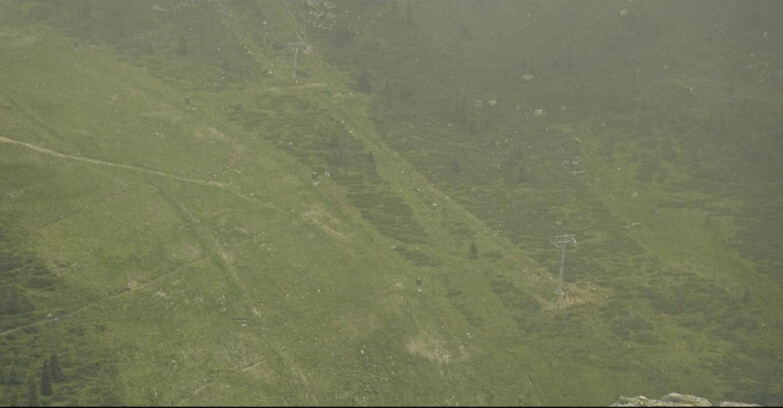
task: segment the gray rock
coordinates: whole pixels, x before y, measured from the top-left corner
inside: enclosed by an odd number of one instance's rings
[[[670,407],[679,406],[673,402],[660,400],[650,399],[644,396],[629,397],[625,397],[621,396],[616,403],[615,403],[610,406],[615,407]]]
[[[659,400],[649,399],[644,396],[628,397],[620,396],[617,401],[610,406],[615,407],[680,407],[684,406],[703,407],[709,407],[713,406],[724,407],[758,407],[761,405],[748,403],[724,401],[712,403],[705,398],[691,395],[687,395],[675,393],[671,393],[664,396]]]
[[[699,397],[691,395],[686,395],[675,393],[671,393],[662,397],[662,401],[672,402],[680,406],[708,407],[712,406],[709,400]]]

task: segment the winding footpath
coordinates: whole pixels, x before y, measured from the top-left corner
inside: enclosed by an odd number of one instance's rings
[[[24,142],[0,136],[0,142],[3,143],[22,146],[37,152],[62,159],[74,160],[91,164],[112,167],[141,172],[174,179],[185,182],[220,188],[246,200],[255,200],[253,196],[246,193],[242,192],[240,188],[232,184],[210,180],[195,179],[181,176],[157,170],[127,164],[110,162],[108,161],[79,156],[69,155]]]

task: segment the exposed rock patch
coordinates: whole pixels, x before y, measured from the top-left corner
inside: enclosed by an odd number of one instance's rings
[[[671,393],[664,396],[659,400],[649,399],[645,396],[627,397],[620,396],[618,400],[610,406],[615,407],[678,407],[682,406],[703,407],[709,407],[713,406],[724,407],[758,407],[762,405],[748,403],[724,401],[712,402],[705,398],[691,395],[686,395],[675,393]]]

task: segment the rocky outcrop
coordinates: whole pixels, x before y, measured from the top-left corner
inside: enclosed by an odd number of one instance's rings
[[[701,397],[690,395],[686,395],[675,393],[671,393],[664,396],[659,400],[649,399],[645,396],[627,397],[620,396],[618,400],[610,406],[615,407],[680,407],[684,406],[699,407],[709,407],[713,406],[724,407],[758,407],[761,405],[749,403],[723,401],[717,402],[713,402]]]

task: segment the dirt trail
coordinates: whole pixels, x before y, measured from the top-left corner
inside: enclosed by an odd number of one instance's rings
[[[191,266],[203,261],[207,257],[203,256],[181,265],[149,281],[136,286],[132,289],[98,299],[93,302],[79,308],[57,317],[59,319],[69,319],[86,310],[94,307],[109,300],[121,297],[127,296],[131,293],[137,292],[171,275]],[[26,328],[41,325],[48,322],[53,322],[52,318],[46,318],[37,320],[30,323],[0,332],[0,337],[20,331]]]
[[[200,242],[205,251],[212,250],[222,262],[225,269],[242,294],[245,299],[249,299],[246,286],[240,279],[233,264],[233,257],[220,242],[212,231],[208,228],[178,199],[174,196],[169,194],[166,190],[153,184],[148,184],[155,189],[161,197],[180,213],[183,221],[191,226],[198,233],[194,235]]]
[[[252,196],[241,191],[240,188],[232,184],[210,180],[195,179],[181,176],[157,170],[127,164],[119,163],[79,156],[69,155],[24,142],[0,136],[0,142],[15,145],[22,146],[37,152],[51,156],[64,159],[74,160],[91,164],[112,167],[141,172],[174,179],[190,183],[220,188],[246,200],[255,200]]]

